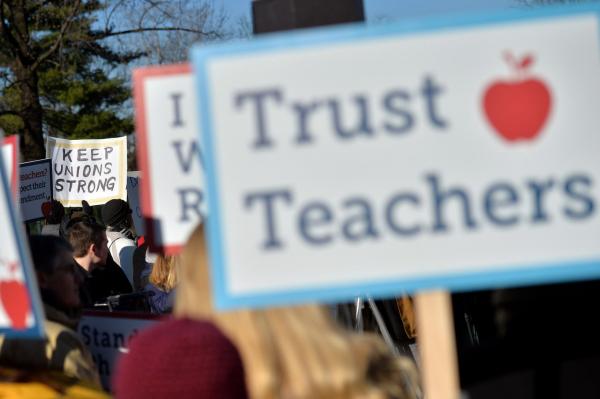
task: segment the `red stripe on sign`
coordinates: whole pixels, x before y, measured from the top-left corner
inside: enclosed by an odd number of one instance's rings
[[[142,217],[145,224],[147,237],[149,246],[152,251],[157,252],[164,253],[168,255],[175,254],[181,251],[183,245],[162,245],[156,241],[156,234],[153,216],[152,197],[152,186],[149,153],[149,141],[147,135],[144,82],[147,78],[152,77],[192,73],[192,68],[190,64],[176,64],[178,65],[158,66],[138,68],[133,71],[133,92],[135,112],[136,138],[136,149],[137,157],[141,174],[140,188],[141,192],[141,203]]]

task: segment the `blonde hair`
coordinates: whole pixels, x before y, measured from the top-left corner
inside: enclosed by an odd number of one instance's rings
[[[163,291],[168,292],[175,288],[178,282],[178,270],[180,267],[180,256],[168,256],[158,255],[156,260],[153,265],[151,273],[149,277],[149,281]]]
[[[177,316],[211,320],[234,342],[241,354],[244,364],[248,389],[252,399],[305,399],[333,398],[346,399],[401,399],[414,397],[405,387],[410,384],[417,385],[417,372],[410,360],[392,356],[379,337],[368,334],[358,334],[346,331],[339,327],[323,307],[316,305],[223,312],[216,312],[213,306],[208,273],[208,262],[203,229],[199,226],[191,236],[182,254],[181,282],[178,287],[174,312]]]

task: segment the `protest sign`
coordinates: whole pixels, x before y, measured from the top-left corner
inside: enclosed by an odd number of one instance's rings
[[[137,170],[133,172],[127,172],[127,201],[132,211],[132,217],[135,229],[138,236],[145,235],[145,231],[140,202],[139,198],[140,180],[140,174]]]
[[[18,156],[19,152],[18,145],[18,137],[15,135],[4,138],[2,142],[2,154],[4,161],[5,170],[10,183],[11,190],[16,200],[18,197],[17,174],[18,172]]]
[[[47,150],[47,156],[52,159],[52,172],[54,198],[67,207],[76,207],[81,206],[81,201],[85,200],[91,205],[101,205],[112,199],[119,199],[126,200],[127,152],[126,137],[91,140],[70,140],[48,137]]]
[[[28,162],[20,164],[19,170],[20,188],[20,208],[23,221],[29,221],[43,218],[42,208],[42,204],[52,199],[53,194],[52,187],[52,163],[51,159],[43,159],[43,160]]]
[[[80,321],[78,327],[78,332],[82,338],[85,345],[90,349],[100,375],[102,383],[105,389],[110,389],[111,377],[117,360],[120,355],[127,352],[127,346],[130,340],[140,331],[158,322],[158,318],[151,315],[139,315],[127,313],[91,311],[86,311]]]
[[[206,211],[206,205],[203,190],[204,185],[201,164],[201,154],[198,142],[198,124],[196,110],[196,95],[191,71],[188,64],[134,69],[134,93],[136,112],[136,131],[138,160],[143,178],[141,204],[149,244],[151,248],[171,254],[179,251],[196,225],[201,222]]]
[[[0,151],[0,158],[0,294],[0,333],[6,337],[36,337],[41,338],[43,334],[43,315],[36,282],[26,244],[26,238],[11,195],[5,170],[5,164],[3,160],[4,151]]]
[[[430,288],[468,289],[580,279],[600,276],[600,222],[598,210],[600,171],[598,164],[600,114],[596,110],[600,88],[600,52],[597,5],[577,8],[463,17],[404,25],[354,26],[272,36],[247,42],[196,47],[193,51],[210,215],[207,219],[215,300],[220,308],[268,305],[320,300],[344,300],[360,295],[387,295]]]

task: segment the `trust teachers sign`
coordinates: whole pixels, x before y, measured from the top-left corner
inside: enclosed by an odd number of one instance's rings
[[[598,211],[600,172],[600,114],[597,109],[600,90],[600,55],[598,7],[560,9],[367,28],[361,26],[277,36],[236,44],[198,47],[193,51],[207,180],[209,237],[217,304],[222,308],[308,301],[348,299],[358,295],[386,295],[426,288],[467,289],[576,279],[600,275],[600,222]]]

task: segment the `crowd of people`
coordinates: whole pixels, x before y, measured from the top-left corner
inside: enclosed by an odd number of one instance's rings
[[[63,381],[61,393],[67,393],[66,386],[89,390],[86,397],[104,397],[109,394],[102,391],[98,371],[89,351],[76,331],[83,309],[134,311],[165,315],[155,326],[142,331],[131,341],[128,354],[122,354],[113,377],[111,394],[118,398],[251,398],[255,399],[280,398],[361,398],[406,399],[419,397],[419,379],[412,360],[393,354],[378,335],[347,330],[336,321],[328,308],[316,304],[300,306],[218,312],[213,305],[209,279],[208,258],[203,226],[199,225],[191,235],[181,254],[172,256],[151,253],[143,238],[136,235],[129,206],[123,200],[110,200],[98,211],[84,202],[81,209],[68,214],[59,202],[53,201],[44,205],[45,224],[40,235],[29,236],[30,248],[46,317],[45,340],[0,339],[0,378],[9,371],[13,377],[27,373],[34,380],[51,374],[53,381]]]

